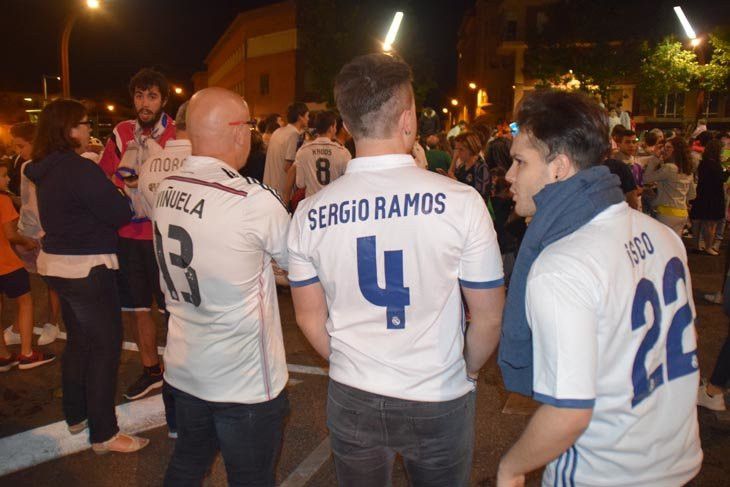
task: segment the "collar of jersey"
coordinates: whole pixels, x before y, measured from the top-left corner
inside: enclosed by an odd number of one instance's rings
[[[346,173],[375,171],[378,170],[402,168],[404,167],[415,166],[415,161],[411,155],[407,154],[390,154],[386,155],[365,157],[358,157],[351,160],[348,164]]]
[[[171,139],[166,143],[166,147],[173,146],[191,146],[191,143],[189,139]]]
[[[195,156],[191,155],[186,158],[185,162],[185,166],[188,170],[192,166],[197,166],[214,165],[222,167],[229,170],[234,170],[233,168],[224,162],[216,158],[205,156]]]

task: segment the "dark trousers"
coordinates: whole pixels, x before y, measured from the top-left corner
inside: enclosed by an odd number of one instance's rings
[[[119,362],[123,337],[123,332],[115,271],[102,266],[92,268],[87,278],[71,279],[45,276],[46,283],[60,296],[62,314],[67,332],[67,341],[62,361],[63,410],[68,424],[72,425],[88,419],[91,443],[99,443],[111,439],[118,431],[115,409],[115,397]]]
[[[165,477],[164,485],[172,487],[187,486],[199,486],[220,448],[227,472],[228,486],[274,486],[276,465],[281,447],[284,419],[290,410],[286,390],[273,400],[256,404],[224,403],[206,401],[169,386],[175,403],[178,437]]]
[[[474,433],[475,392],[471,392],[459,398],[443,402],[420,402],[403,400],[370,393],[329,380],[327,412],[327,421],[339,486],[356,487],[391,486],[392,469],[396,452],[402,456],[411,485],[418,486],[460,487],[469,485],[473,451]]]

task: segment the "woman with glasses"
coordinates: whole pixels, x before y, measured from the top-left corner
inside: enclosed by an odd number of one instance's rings
[[[41,225],[45,232],[37,262],[38,271],[60,297],[63,318],[67,329],[67,343],[62,364],[63,408],[69,431],[76,435],[88,428],[92,447],[96,453],[137,451],[147,445],[148,440],[120,433],[115,414],[115,395],[123,332],[116,280],[117,258],[117,229],[130,221],[131,212],[128,200],[92,161],[80,156],[89,142],[91,124],[83,104],[73,100],[56,100],[46,106],[41,113],[33,146],[32,162],[27,165],[23,173],[35,184]]]
[[[688,219],[687,201],[695,198],[695,191],[692,173],[692,163],[688,145],[683,139],[677,137],[666,140],[664,144],[660,160],[653,161],[647,167],[644,173],[643,180],[645,184],[656,183],[657,195],[653,202],[657,215],[657,219],[671,228],[681,237],[683,229]]]

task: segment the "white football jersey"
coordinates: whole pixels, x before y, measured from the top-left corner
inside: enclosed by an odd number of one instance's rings
[[[170,313],[167,342],[164,356],[166,380],[174,387],[204,400],[218,402],[259,403],[275,398],[284,387],[288,379],[277,298],[271,262],[272,256],[282,268],[287,269],[286,239],[290,217],[275,192],[258,181],[241,177],[233,168],[214,158],[191,156],[186,159],[183,168],[160,183],[156,193],[154,231],[155,250],[167,309]]]
[[[418,169],[412,157],[406,154],[356,158],[350,161],[345,174],[336,181],[300,203],[292,222],[289,235],[290,281],[293,287],[321,282],[327,297],[329,316],[326,326],[331,339],[330,376],[333,380],[371,393],[417,401],[447,401],[464,395],[474,389],[467,377],[464,357],[464,319],[460,287],[489,288],[503,285],[502,262],[495,232],[483,200],[473,188],[436,174]]]
[[[296,186],[300,188],[306,188],[305,196],[309,197],[339,177],[344,173],[351,158],[349,151],[339,144],[325,137],[319,137],[313,141],[303,145],[297,152],[294,164],[296,168]]]
[[[138,189],[142,194],[145,205],[145,210],[148,218],[153,219],[154,203],[155,194],[158,184],[165,178],[182,167],[184,161],[191,153],[191,144],[189,140],[185,139],[179,139],[177,140],[169,140],[164,149],[153,154],[147,159],[140,169],[138,183]]]
[[[537,258],[529,273],[526,294],[526,312],[533,335],[534,378],[534,396],[538,401],[560,407],[593,408],[593,416],[587,429],[570,449],[546,467],[542,485],[641,486],[682,486],[698,473],[702,459],[696,409],[696,396],[699,380],[694,322],[695,314],[685,248],[679,238],[665,225],[621,203],[608,208],[575,232],[547,246]]]
[[[299,132],[294,125],[290,124],[279,128],[272,134],[267,147],[266,158],[264,173],[264,183],[277,191],[281,194],[286,184],[288,160],[294,162],[299,138]]]

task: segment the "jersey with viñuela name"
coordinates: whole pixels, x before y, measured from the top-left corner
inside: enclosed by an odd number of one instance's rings
[[[699,379],[694,322],[695,314],[685,248],[679,238],[665,225],[621,203],[609,207],[575,232],[547,246],[536,259],[528,276],[526,295],[526,313],[533,335],[534,378],[534,398],[557,407],[594,408],[590,425],[572,447],[545,468],[543,486],[609,486],[664,487],[684,485],[698,473],[702,460],[696,409],[696,397]]]
[[[325,137],[319,137],[313,141],[305,144],[297,151],[294,164],[296,171],[296,186],[300,188],[306,188],[305,197],[309,197],[339,177],[344,173],[351,158],[349,151],[339,144]]]
[[[283,269],[287,267],[286,239],[290,217],[275,192],[257,181],[241,177],[233,168],[214,158],[191,156],[185,160],[184,168],[160,182],[155,196],[154,241],[166,306],[170,314],[165,360],[165,378],[172,386],[204,400],[217,402],[258,403],[273,399],[282,391],[288,379],[277,298],[271,262],[272,257]]]
[[[442,176],[417,168],[412,156],[403,154],[356,158],[350,161],[345,174],[299,205],[292,221],[289,237],[290,283],[296,287],[321,281],[330,311],[326,327],[331,338],[330,377],[336,381],[371,393],[417,401],[445,401],[460,397],[474,389],[468,380],[463,353],[465,327],[460,287],[489,288],[503,285],[502,262],[495,232],[483,200],[472,188]]]

